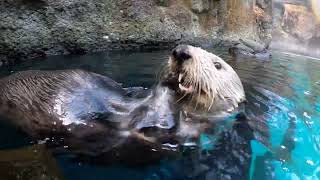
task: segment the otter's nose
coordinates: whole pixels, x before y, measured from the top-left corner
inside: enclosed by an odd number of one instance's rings
[[[188,46],[186,45],[181,45],[177,46],[177,47],[173,49],[172,54],[172,55],[176,61],[178,61],[180,63],[184,62],[184,61],[189,59],[190,57],[191,59],[191,56],[189,52],[188,51]]]

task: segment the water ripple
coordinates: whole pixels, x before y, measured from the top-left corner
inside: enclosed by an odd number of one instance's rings
[[[320,100],[320,60],[288,53],[274,52],[271,61],[263,61],[252,59],[242,59],[234,60],[222,50],[221,56],[237,71],[244,85],[248,102],[246,106],[246,112],[251,127],[254,131],[255,138],[249,145],[252,150],[249,175],[254,179],[318,179],[320,174]],[[38,61],[17,66],[9,71],[15,71],[31,69],[60,69],[81,68],[107,75],[126,86],[138,86],[151,87],[155,82],[155,75],[163,63],[168,57],[168,51],[157,51],[136,53],[132,52],[108,53],[80,56],[73,56],[63,57],[59,56],[51,57],[44,61]],[[202,155],[210,160],[208,169],[218,169],[222,177],[232,177],[231,173],[241,173],[242,166],[237,166],[233,163],[245,164],[250,156],[243,148],[244,144],[239,147],[236,143],[241,142],[245,137],[246,132],[234,130],[230,134],[226,133],[221,135],[225,138],[221,142],[215,137],[203,136],[205,146],[207,142],[214,142],[211,148],[221,148],[220,153],[211,155],[215,159],[210,159],[210,154]],[[177,173],[182,180],[190,165],[189,160],[186,168],[179,162],[169,163],[139,171],[124,169],[140,179],[146,178],[157,179],[164,177],[164,179],[173,179]],[[97,168],[90,167],[90,171],[83,170],[76,168],[69,168],[66,172],[68,177],[81,172],[86,173],[88,178],[91,171],[98,172]],[[100,173],[104,176],[106,172],[114,177],[124,177],[115,173],[120,171],[118,167],[110,170],[103,169]],[[0,68],[0,77],[9,74],[6,70]],[[212,177],[218,172],[209,171],[205,176]],[[238,161],[230,163],[227,158],[234,158]],[[222,127],[223,130],[231,127]],[[219,54],[219,50],[214,51]],[[239,174],[244,176],[247,174]]]

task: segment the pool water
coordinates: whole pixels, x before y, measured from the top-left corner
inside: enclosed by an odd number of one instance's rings
[[[211,179],[216,176],[222,179],[308,179],[312,180],[320,179],[320,59],[296,55],[289,53],[274,51],[272,60],[266,61],[245,58],[233,59],[224,50],[212,49],[211,51],[226,60],[238,73],[244,85],[248,102],[246,106],[246,114],[250,128],[253,132],[253,138],[248,134],[246,126],[238,122],[231,125],[220,125],[221,133],[214,137],[205,135],[201,136],[204,161],[192,162],[188,159],[176,161],[165,161],[145,167],[125,167],[120,165],[108,166],[100,166],[72,161],[66,156],[62,155],[55,156],[60,168],[66,179],[80,180],[85,179],[144,179],[148,180],[169,179]],[[0,77],[22,70],[35,69],[47,70],[80,68],[106,75],[121,83],[126,87],[137,86],[150,87],[156,83],[156,76],[162,64],[167,60],[169,51],[154,51],[150,52],[115,52],[85,55],[81,56],[56,56],[45,59],[20,64],[11,68],[0,68]],[[0,145],[2,149],[19,147],[27,145],[30,141],[23,133],[11,130],[4,126],[0,126],[1,132]],[[201,165],[205,165],[204,171],[194,176],[188,174],[195,169],[202,169]],[[6,137],[10,136],[10,141]]]

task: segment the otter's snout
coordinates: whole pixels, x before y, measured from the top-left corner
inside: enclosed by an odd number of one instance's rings
[[[177,62],[178,60],[178,63],[182,63],[186,60],[190,59],[191,57],[191,56],[188,50],[188,46],[186,45],[180,45],[178,46],[172,50],[172,55]]]

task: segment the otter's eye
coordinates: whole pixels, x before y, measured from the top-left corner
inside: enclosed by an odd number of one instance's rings
[[[218,62],[214,62],[214,64],[216,68],[216,69],[220,70],[222,67],[222,65]]]

